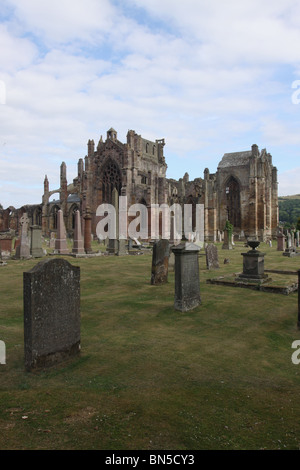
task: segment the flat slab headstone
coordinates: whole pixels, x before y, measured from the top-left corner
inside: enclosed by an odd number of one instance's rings
[[[39,258],[44,256],[44,252],[42,246],[42,230],[40,226],[34,225],[30,227],[31,233],[31,239],[30,254],[31,254],[33,258]]]
[[[277,251],[283,251],[285,250],[286,240],[284,234],[280,232],[277,237]]]
[[[80,349],[80,268],[72,265],[64,259],[45,259],[39,263],[31,270],[23,273],[24,317],[24,340],[25,368],[29,370],[40,367],[45,367],[62,361],[66,358],[78,354]]]
[[[168,280],[168,264],[169,260],[170,248],[169,240],[165,239],[162,239],[154,243],[153,248],[152,259],[151,282],[152,285],[157,285],[166,283]]]
[[[218,252],[217,246],[211,243],[207,245],[205,249],[206,257],[206,261],[207,269],[219,269],[219,265]]]

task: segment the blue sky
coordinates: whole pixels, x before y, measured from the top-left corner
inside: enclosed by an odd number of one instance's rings
[[[130,128],[150,140],[166,138],[165,155],[168,166],[167,177],[179,179],[187,171],[192,179],[202,176],[206,166],[214,173],[224,153],[247,150],[255,143],[273,155],[273,163],[278,169],[280,195],[300,194],[300,90],[300,47],[300,2],[293,0],[227,0],[51,0],[2,0],[0,16],[0,148],[1,154],[0,177],[0,203],[5,207],[41,203],[44,175],[48,176],[51,191],[59,187],[59,168],[62,161],[66,161],[68,183],[77,175],[77,160],[86,156],[88,139],[98,140],[111,126],[117,130],[119,140],[125,142],[127,132]]]

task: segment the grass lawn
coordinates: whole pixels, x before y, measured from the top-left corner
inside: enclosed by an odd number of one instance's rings
[[[220,269],[208,272],[203,251],[199,259],[202,305],[184,314],[174,310],[174,272],[169,272],[169,282],[162,286],[151,286],[151,255],[115,257],[107,256],[84,259],[66,257],[71,264],[81,267],[81,353],[78,358],[46,370],[26,372],[24,368],[23,315],[23,272],[31,269],[40,260],[9,260],[7,266],[0,267],[0,339],[6,343],[6,365],[0,365],[0,449],[198,450],[203,449],[300,449],[300,366],[292,363],[292,342],[300,339],[297,327],[298,293],[285,295],[207,284],[207,278],[234,275],[242,270],[242,253],[246,250],[242,244],[236,244],[234,250],[224,251],[218,243]],[[274,248],[262,243],[260,249],[266,253],[265,269],[300,270],[300,257],[286,258]],[[276,284],[297,281],[297,276],[276,276]],[[225,257],[230,259],[229,264],[222,264]]]

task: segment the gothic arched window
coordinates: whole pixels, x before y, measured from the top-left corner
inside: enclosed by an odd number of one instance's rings
[[[122,182],[120,170],[117,164],[113,160],[109,159],[102,171],[101,179],[102,195],[102,203],[112,203],[112,192],[115,187],[120,195],[121,190]]]

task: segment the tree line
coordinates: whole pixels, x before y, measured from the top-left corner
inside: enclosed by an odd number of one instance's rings
[[[296,199],[288,198],[284,198],[278,197],[279,209],[279,220],[281,225],[282,223],[285,228],[295,228],[296,230],[300,230],[300,198]]]

